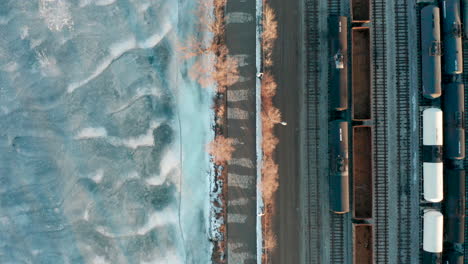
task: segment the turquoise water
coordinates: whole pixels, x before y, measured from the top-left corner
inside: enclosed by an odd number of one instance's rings
[[[210,166],[204,145],[213,137],[211,130],[212,112],[210,108],[212,92],[199,87],[187,77],[188,61],[180,59],[177,48],[185,37],[196,33],[193,1],[156,0],[152,1],[134,0],[5,0],[0,2],[0,141],[0,263],[209,263],[211,246],[208,240],[209,182]]]

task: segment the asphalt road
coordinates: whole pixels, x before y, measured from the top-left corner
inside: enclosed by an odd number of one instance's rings
[[[276,13],[278,24],[278,38],[275,45],[273,56],[274,65],[272,70],[278,84],[278,91],[273,103],[281,110],[283,118],[288,124],[287,126],[277,126],[275,131],[280,141],[277,148],[276,159],[279,165],[279,188],[276,195],[276,213],[273,219],[273,225],[278,244],[277,248],[268,258],[268,263],[301,263],[301,221],[299,209],[300,205],[301,188],[300,161],[300,144],[299,138],[300,118],[300,105],[303,101],[303,85],[302,76],[303,69],[301,60],[302,40],[302,8],[300,0],[270,0],[269,3]]]

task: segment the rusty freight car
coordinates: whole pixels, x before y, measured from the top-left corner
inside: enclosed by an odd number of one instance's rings
[[[352,0],[351,3],[352,22],[359,23],[365,23],[370,21],[371,4],[371,0]]]
[[[373,245],[374,247],[373,236],[373,225],[369,224],[353,224],[353,263],[366,264],[373,264],[374,262]]]
[[[372,126],[355,126],[353,129],[353,217],[356,219],[368,219],[372,218],[373,198],[373,172],[372,159],[373,161],[372,152]]]
[[[371,63],[370,40],[370,32],[369,27],[356,27],[352,29],[352,119],[360,121],[371,119],[371,106],[372,102],[371,91]]]

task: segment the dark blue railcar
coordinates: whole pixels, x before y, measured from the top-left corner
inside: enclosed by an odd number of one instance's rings
[[[447,169],[445,172],[445,190],[446,192],[444,220],[445,230],[445,242],[452,243],[464,243],[465,209],[465,170],[455,170]]]
[[[329,37],[329,44],[331,52],[330,75],[330,92],[331,98],[330,102],[332,110],[342,111],[348,109],[348,42],[347,17],[341,16],[331,16],[329,19],[330,36]]]
[[[460,0],[443,0],[441,4],[442,4],[442,26],[443,50],[444,74],[461,74],[463,71],[462,46],[462,30],[461,19]]]
[[[341,120],[330,121],[330,135],[329,139],[330,151],[330,172],[329,183],[330,205],[331,210],[336,213],[345,213],[349,212],[349,160],[348,137],[348,122]]]
[[[422,71],[422,92],[424,97],[431,99],[437,98],[441,96],[441,52],[440,29],[440,23],[439,8],[434,5],[428,5],[421,9],[421,45],[422,53],[421,51]]]
[[[465,159],[465,133],[464,110],[464,85],[461,83],[450,83],[448,84],[444,84],[443,109],[444,137],[444,152],[445,158],[452,159]]]

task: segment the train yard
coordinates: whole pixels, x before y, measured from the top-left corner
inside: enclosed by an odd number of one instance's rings
[[[466,250],[465,200],[467,193],[464,168],[468,165],[465,156],[465,124],[468,120],[464,112],[468,102],[465,98],[468,76],[463,70],[468,64],[462,57],[467,55],[468,41],[462,41],[462,23],[464,6],[457,0],[432,1],[384,0],[328,0],[328,2],[308,0],[306,4],[306,47],[307,57],[306,82],[307,128],[306,133],[307,171],[306,236],[305,255],[307,263],[468,263],[464,257]],[[327,66],[321,63],[324,49],[327,51]],[[327,163],[323,161],[323,154],[328,157]],[[327,32],[323,37],[319,32]]]

